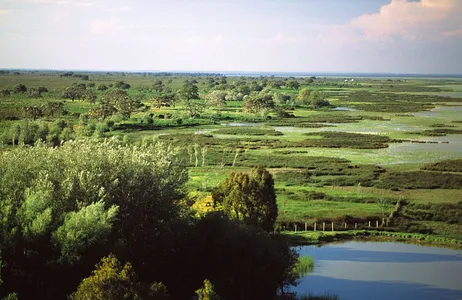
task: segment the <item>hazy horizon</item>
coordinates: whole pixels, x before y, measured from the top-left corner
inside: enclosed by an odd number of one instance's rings
[[[138,1],[102,0],[0,0],[0,36],[3,45],[0,49],[0,69],[80,70],[142,72],[196,72],[352,74],[370,73],[385,74],[439,74],[458,75],[462,73],[462,0],[353,0],[349,1],[329,0],[248,0],[170,0]]]

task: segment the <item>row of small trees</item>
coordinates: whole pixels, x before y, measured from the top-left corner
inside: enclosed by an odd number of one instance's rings
[[[42,93],[47,93],[48,89],[47,88],[42,86],[40,87],[35,88],[35,87],[28,88],[23,84],[17,84],[11,91],[7,89],[4,89],[0,91],[0,95],[6,97],[12,94],[26,94],[26,93],[32,98],[38,98],[42,96]]]

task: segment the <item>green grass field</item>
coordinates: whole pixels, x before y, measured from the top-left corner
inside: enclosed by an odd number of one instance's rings
[[[89,80],[72,77],[62,77],[60,72],[24,72],[20,75],[0,74],[0,90],[13,91],[17,84],[23,84],[28,88],[45,87],[49,90],[40,97],[31,97],[28,92],[0,96],[0,133],[3,143],[2,152],[26,139],[29,130],[37,123],[51,128],[42,135],[47,138],[54,135],[55,139],[88,138],[103,138],[116,135],[131,143],[147,143],[156,139],[172,143],[179,147],[189,170],[188,192],[208,193],[231,172],[249,172],[254,166],[265,165],[274,176],[279,210],[278,224],[290,224],[320,221],[335,222],[348,218],[364,221],[393,217],[397,201],[405,203],[396,222],[396,229],[414,232],[425,231],[456,237],[462,234],[454,216],[427,217],[435,208],[419,208],[419,217],[402,218],[409,209],[409,216],[414,216],[412,204],[456,204],[462,202],[462,185],[458,179],[462,174],[460,169],[452,169],[449,177],[446,169],[435,169],[429,179],[418,178],[427,164],[440,162],[444,165],[452,165],[445,160],[462,159],[462,80],[441,78],[410,78],[406,80],[387,78],[357,78],[354,83],[345,83],[339,78],[318,78],[312,84],[301,78],[297,79],[303,88],[319,91],[332,106],[317,109],[296,103],[297,90],[284,87],[275,88],[261,78],[228,77],[224,85],[218,76],[191,76],[187,75],[155,76],[151,74],[89,73]],[[227,100],[222,108],[213,107],[204,100],[213,89],[229,91],[259,93],[261,88],[266,93],[279,93],[291,99],[290,103],[276,103],[276,107],[285,110],[286,116],[273,109],[263,113],[242,112],[242,100]],[[129,84],[128,95],[143,104],[127,118],[116,114],[103,119],[85,117],[91,110],[100,107],[102,91],[96,88],[101,84],[110,85],[122,81]],[[198,115],[191,117],[186,104],[177,100],[172,106],[153,107],[154,82],[162,80],[165,93],[177,94],[186,80],[194,81],[199,90],[200,99],[195,103],[205,105]],[[97,96],[96,102],[63,99],[63,91],[74,83],[85,83]],[[63,103],[64,113],[56,115],[43,115],[33,120],[24,107],[40,107],[49,103]],[[70,124],[66,132],[55,128],[60,118]],[[286,82],[287,78],[266,79]]]

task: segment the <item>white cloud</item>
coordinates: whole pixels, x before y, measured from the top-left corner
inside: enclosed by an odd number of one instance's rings
[[[462,13],[462,0],[421,0],[417,2],[406,0],[392,0],[389,4],[382,6],[378,13],[363,15],[351,21],[350,26],[359,29],[366,37],[377,38],[385,38],[396,37],[413,40],[418,39],[438,39],[444,36],[452,36],[444,33],[451,32],[462,27],[462,19],[460,16]]]
[[[0,9],[0,15],[6,15],[10,13],[12,11],[8,9]]]

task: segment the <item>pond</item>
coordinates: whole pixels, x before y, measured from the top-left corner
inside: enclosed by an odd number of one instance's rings
[[[462,111],[462,104],[461,106],[459,102],[458,104],[450,106],[438,106],[433,109],[428,111],[418,112],[413,115],[416,117],[424,117],[441,118],[445,118],[447,117],[455,119],[460,119]]]
[[[347,107],[334,107],[336,108],[332,108],[331,110],[336,111],[356,111],[358,110],[353,108]]]
[[[297,286],[291,289],[299,294],[312,294],[317,295],[334,294],[338,295],[340,300],[383,299],[462,299],[462,251],[427,247],[398,243],[356,242],[348,242],[341,244],[331,244],[324,246],[303,246],[295,248],[301,256],[308,255],[313,257],[315,261],[315,271],[302,278]]]
[[[220,125],[224,126],[237,127],[259,127],[263,125],[262,123],[258,123],[242,122],[232,122],[228,123],[221,123]]]

